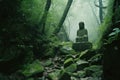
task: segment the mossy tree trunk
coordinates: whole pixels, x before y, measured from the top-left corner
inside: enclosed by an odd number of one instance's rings
[[[59,32],[62,27],[63,24],[67,15],[73,1],[74,0],[68,0],[66,7],[62,16],[59,23],[58,24],[58,25],[54,32],[55,35]]]
[[[46,5],[44,11],[44,13],[41,19],[40,23],[41,33],[44,34],[45,34],[45,26],[47,18],[48,13],[51,5],[51,0],[47,0]]]
[[[102,0],[99,0],[99,15],[100,21],[102,24],[103,20],[103,5]]]
[[[119,5],[120,7],[120,1],[118,0],[114,0],[113,6],[113,10],[112,23],[110,31],[109,29],[109,34],[106,35],[106,39],[109,40],[111,38],[115,39],[113,40],[112,41],[112,42],[104,46],[105,49],[103,53],[104,53],[103,63],[104,79],[102,80],[120,80],[120,71],[119,73],[120,69],[120,62],[119,64],[120,58],[120,32],[119,32],[116,34],[114,35],[118,37],[116,39],[113,37],[107,36],[111,33],[113,33],[113,29],[117,28],[115,29],[120,29],[120,24],[119,20],[120,22],[120,18],[119,14],[120,10]]]

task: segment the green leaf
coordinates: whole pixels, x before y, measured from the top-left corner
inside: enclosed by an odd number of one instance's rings
[[[69,72],[73,72],[77,70],[77,64],[73,63],[75,64],[72,64],[64,69],[66,70],[64,71]]]
[[[77,65],[86,64],[89,62],[83,60],[79,60],[75,63],[77,63]]]

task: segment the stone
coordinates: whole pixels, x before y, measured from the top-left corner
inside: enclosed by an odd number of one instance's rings
[[[76,41],[77,42],[73,43],[72,48],[76,51],[83,51],[87,49],[91,49],[92,47],[92,42],[91,44],[88,40],[88,33],[87,29],[84,28],[84,22],[80,22],[79,25],[79,30],[77,30],[77,36]]]
[[[74,52],[74,50],[72,48],[72,42],[64,42],[60,43],[61,47],[60,48],[60,54],[64,55],[69,54],[73,54]]]
[[[76,38],[76,42],[82,42],[83,41],[83,42],[87,42],[88,41],[88,32],[87,29],[84,28],[84,22],[81,22],[79,23],[79,30],[77,30],[77,38]],[[78,40],[78,41],[77,41]],[[80,41],[79,41],[80,40]]]
[[[76,42],[87,42],[88,41],[88,37],[86,36],[82,36],[84,37],[78,37],[76,38]]]
[[[86,36],[87,36],[88,32],[87,33],[87,29],[82,28],[84,29],[79,29],[77,32],[77,36],[81,37]]]
[[[83,51],[87,49],[91,49],[92,48],[92,44],[89,42],[76,42],[78,43],[74,43],[72,47],[75,51]]]

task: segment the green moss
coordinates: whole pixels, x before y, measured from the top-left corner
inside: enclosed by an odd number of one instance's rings
[[[112,19],[113,13],[112,9],[113,11],[113,6],[114,0],[110,0],[109,3],[108,7],[107,8],[107,15],[105,17],[104,21],[100,26],[99,31],[100,35],[99,33],[99,38],[97,39],[95,44],[93,45],[93,49],[97,49],[101,47],[102,41],[103,40],[101,40],[107,29],[109,29],[111,24],[112,24]]]
[[[60,74],[61,70],[56,70],[56,71],[49,74],[48,77],[52,80],[59,80],[59,77],[62,75]]]
[[[77,70],[77,64],[74,63],[65,68],[65,70],[68,74],[70,72],[71,73]]]
[[[45,4],[46,0],[42,1],[44,0],[31,0],[33,1],[27,0],[23,0],[21,3],[21,11],[23,12],[23,16],[26,18],[30,25],[32,23],[37,23],[35,24],[39,23],[44,11]]]
[[[27,77],[31,76],[35,74],[40,73],[44,71],[44,67],[42,66],[38,60],[35,61],[31,64],[26,65],[23,71],[22,72],[23,75]]]

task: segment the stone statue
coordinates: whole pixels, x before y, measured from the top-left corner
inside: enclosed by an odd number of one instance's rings
[[[75,44],[74,42],[72,48],[76,51],[83,51],[87,49],[91,49],[92,47],[92,43],[88,42],[88,32],[86,28],[85,30],[84,23],[85,22],[80,22],[79,25],[79,30],[77,30],[77,36]]]
[[[87,29],[84,28],[84,22],[80,22],[79,25],[79,30],[77,31],[77,35],[76,42],[80,42],[84,41],[84,42],[88,41],[88,33]]]

